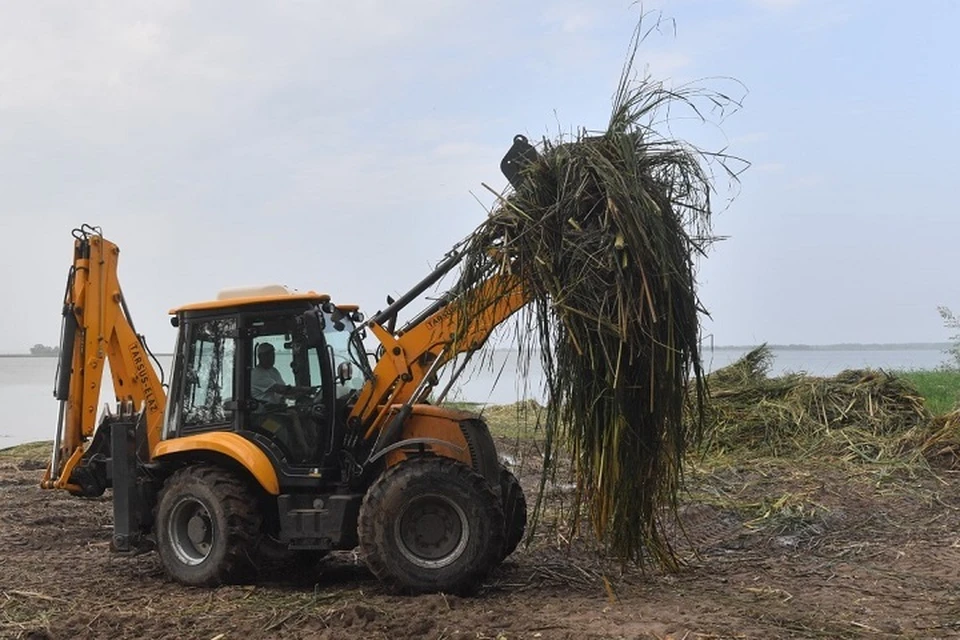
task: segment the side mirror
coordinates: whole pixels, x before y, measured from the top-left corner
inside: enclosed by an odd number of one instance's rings
[[[300,316],[300,323],[303,329],[305,340],[308,347],[317,347],[323,344],[323,331],[325,322],[321,313],[314,309],[310,309]]]
[[[344,384],[353,377],[353,368],[352,363],[344,361],[339,364],[337,368],[337,376],[340,383]]]

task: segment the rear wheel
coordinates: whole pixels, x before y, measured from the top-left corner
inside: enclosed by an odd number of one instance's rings
[[[371,570],[389,589],[412,593],[436,591],[462,593],[471,592],[499,561],[504,542],[503,510],[497,496],[483,477],[465,465],[449,458],[411,458],[387,470],[372,486],[365,497],[359,516],[360,549],[363,559]]]
[[[157,546],[161,561],[168,574],[179,582],[190,585],[213,585],[235,582],[247,576],[252,568],[253,553],[261,525],[261,519],[256,507],[257,502],[250,488],[232,473],[210,465],[195,465],[177,471],[165,483],[158,503],[156,521]]]
[[[514,474],[504,467],[501,467],[500,476],[500,485],[505,525],[505,540],[500,560],[504,559],[513,553],[523,538],[527,521],[527,507],[524,494],[521,486]]]

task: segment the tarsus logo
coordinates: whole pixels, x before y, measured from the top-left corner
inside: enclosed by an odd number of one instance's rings
[[[144,402],[149,413],[153,413],[160,410],[160,406],[158,400],[155,395],[153,385],[150,384],[150,379],[147,360],[142,351],[141,346],[137,340],[129,345],[129,350],[134,361],[136,379],[140,382],[144,397]]]

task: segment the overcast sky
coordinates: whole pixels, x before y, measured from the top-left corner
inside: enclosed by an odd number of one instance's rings
[[[537,138],[563,129],[604,127],[639,7],[620,0],[564,1],[135,2],[1,2],[0,7],[0,226],[4,234],[0,352],[22,352],[35,343],[55,344],[74,227],[84,222],[100,225],[121,248],[120,277],[135,320],[156,350],[168,351],[175,336],[165,314],[170,307],[212,297],[221,287],[270,282],[325,292],[372,312],[422,278],[449,247],[480,223],[492,198],[480,183],[503,188],[498,162],[516,132]],[[949,337],[937,314],[938,304],[960,309],[960,270],[957,266],[956,148],[960,148],[960,9],[954,0],[909,3],[856,0],[663,0],[643,5],[676,21],[642,46],[638,62],[656,79],[677,83],[717,76],[736,78],[746,89],[742,109],[719,126],[683,127],[689,142],[711,149],[722,145],[751,162],[734,200],[715,216],[715,232],[727,237],[700,266],[701,297],[713,316],[703,325],[716,344],[940,341]]]

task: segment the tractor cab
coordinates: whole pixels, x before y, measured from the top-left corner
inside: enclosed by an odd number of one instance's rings
[[[257,444],[272,462],[282,486],[317,486],[317,481],[339,482],[342,463],[341,451],[349,408],[371,373],[357,325],[363,319],[356,306],[335,306],[326,294],[295,292],[279,285],[224,290],[213,300],[172,309],[172,323],[179,328],[162,438],[166,440],[212,431],[232,431]]]

